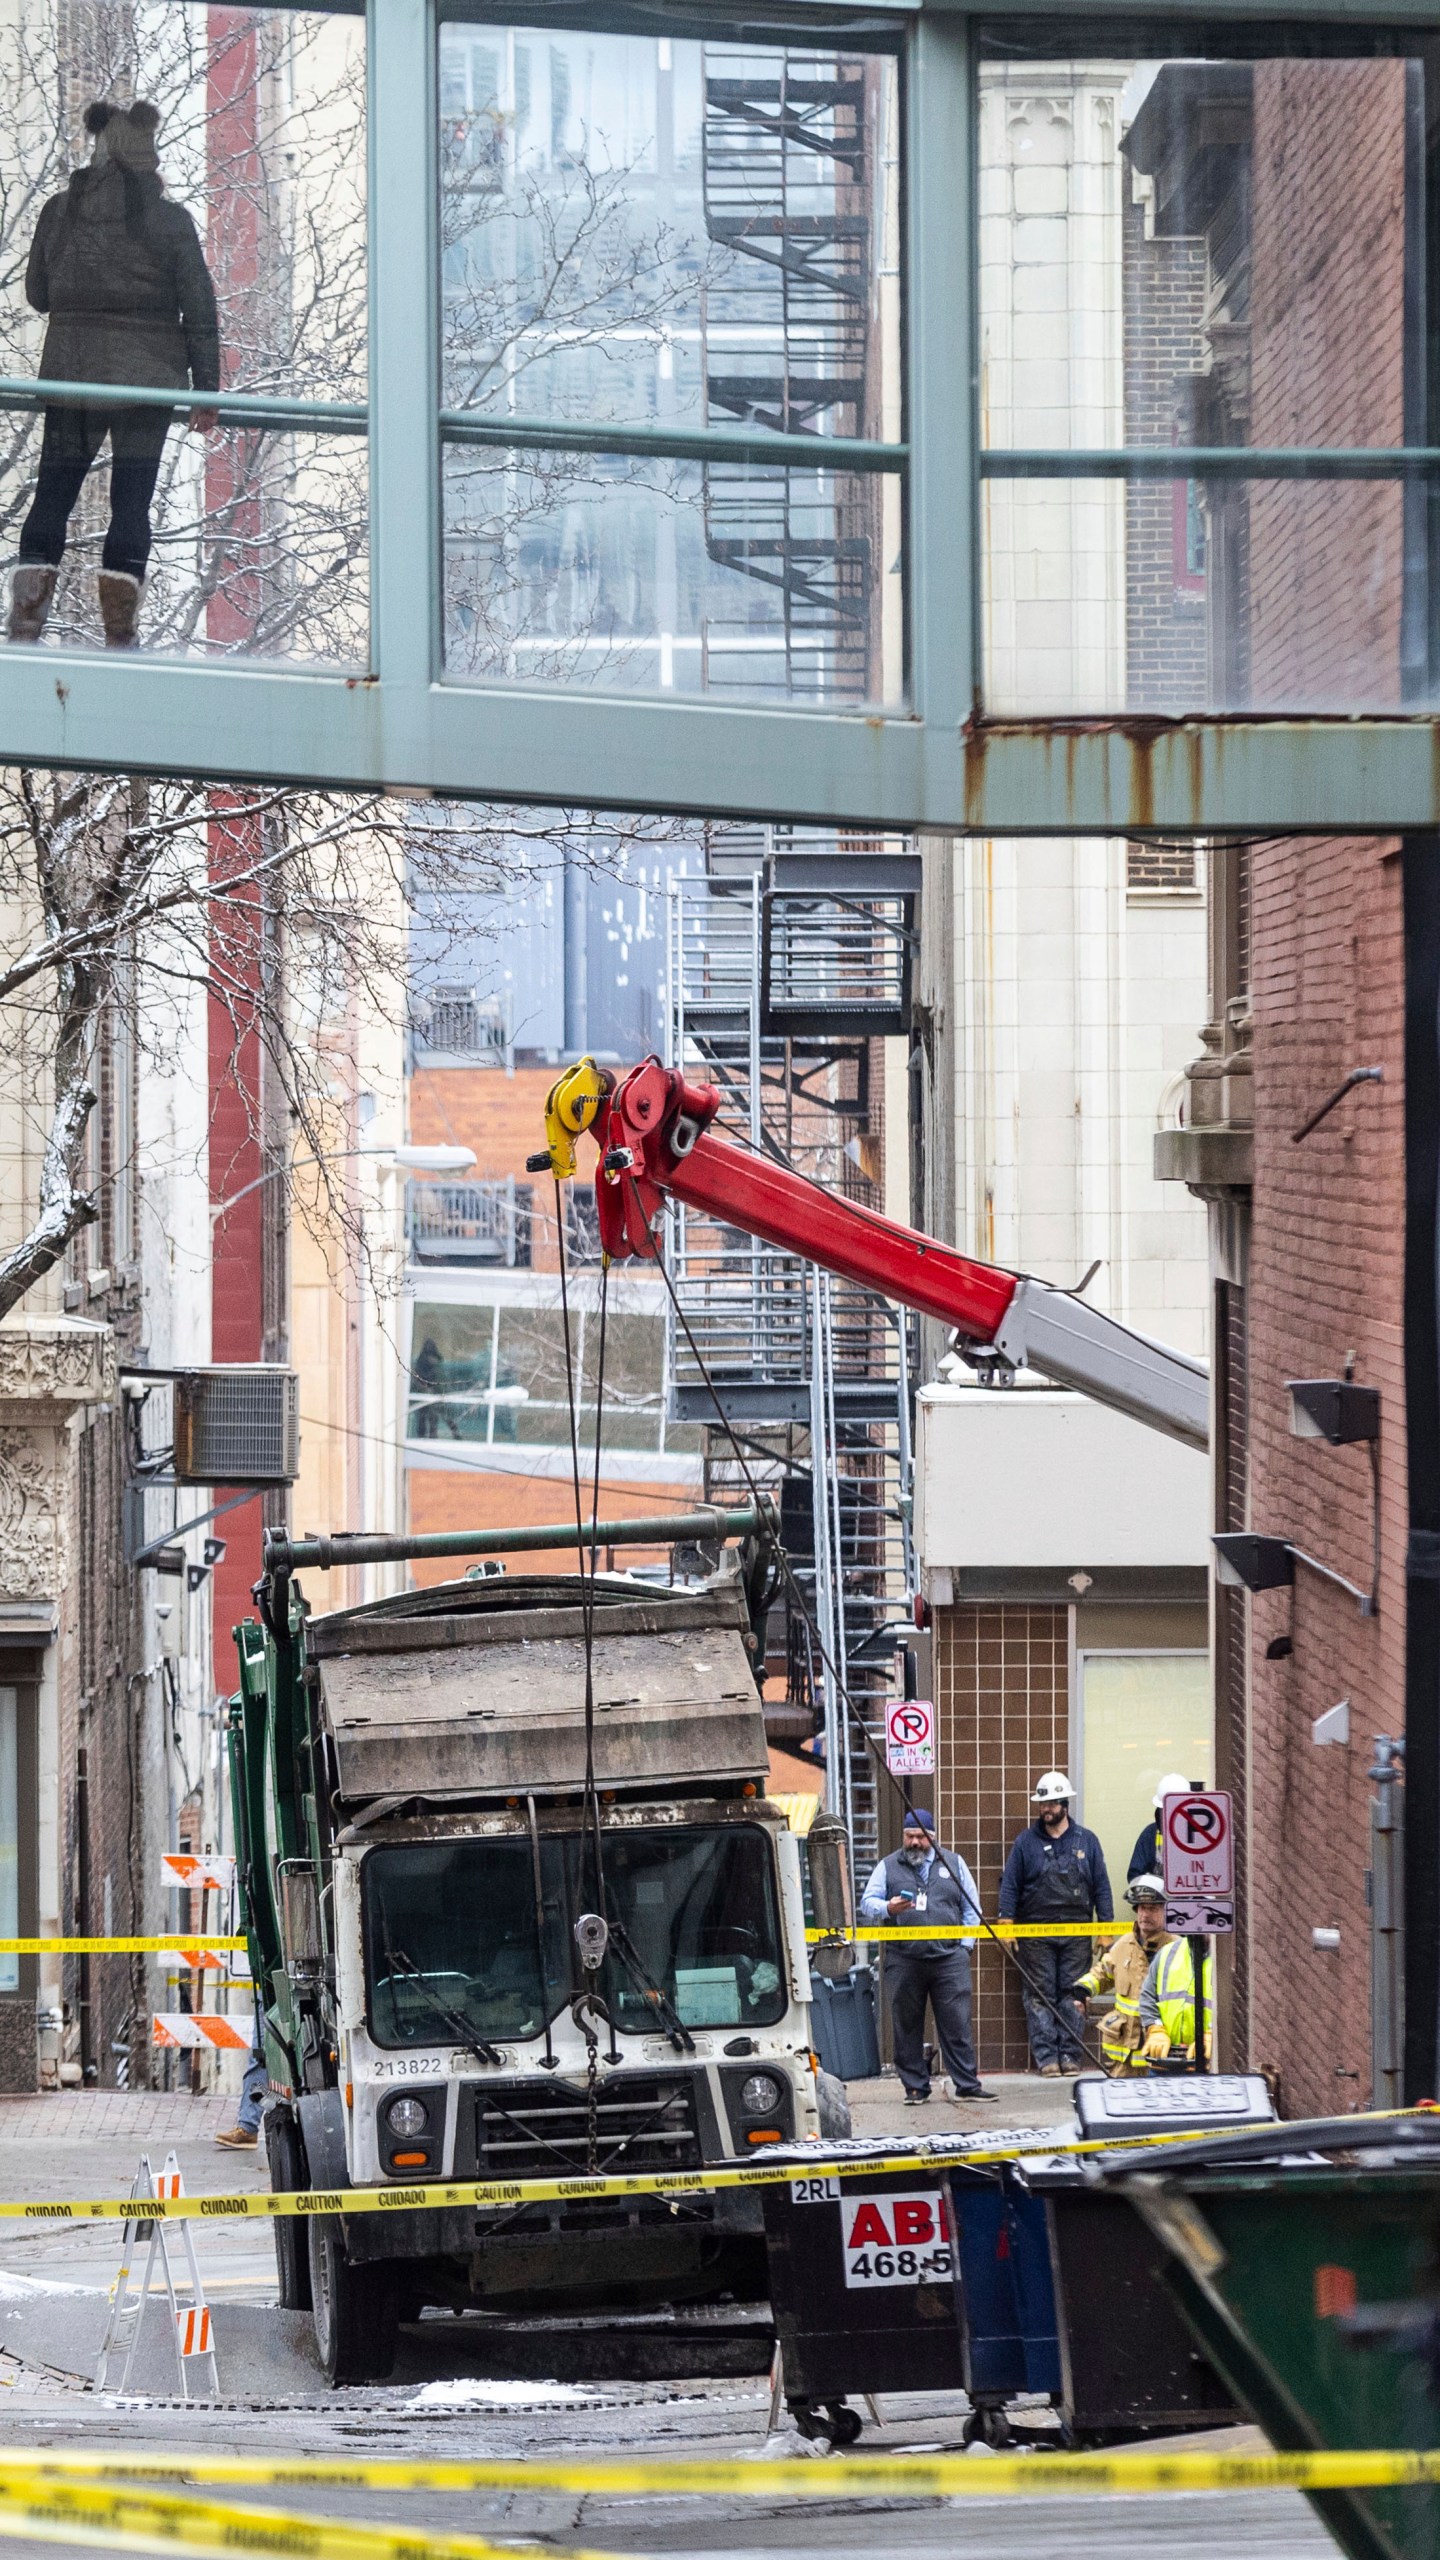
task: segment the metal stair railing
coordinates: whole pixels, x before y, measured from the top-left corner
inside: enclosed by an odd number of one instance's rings
[[[894,1690],[894,1648],[886,1633],[906,1614],[915,1579],[911,1544],[910,1370],[908,1321],[875,1295],[673,1203],[670,1253],[677,1294],[722,1404],[745,1436],[746,1466],[774,1480],[798,1470],[823,1497],[791,1559],[850,1705],[883,1755],[885,1707]],[[723,1090],[721,1126],[757,1146],[773,1140],[786,1160],[835,1189],[858,1188],[838,1091],[820,1099],[795,1081],[807,1068],[796,1042],[762,1033],[760,964],[766,900],[759,867],[774,845],[768,828],[724,844],[735,869],[715,879],[677,881],[671,890],[667,1061]],[[836,1679],[827,1679],[812,1635],[793,1612],[787,1642],[792,1698],[809,1701],[828,1734],[833,1801],[850,1826],[857,1869],[879,1854],[882,1778],[841,1708]],[[709,1391],[672,1316],[668,1355],[678,1410],[707,1426],[706,1496],[714,1501],[745,1482],[740,1464],[716,1421]],[[739,874],[742,851],[751,857],[750,877]]]

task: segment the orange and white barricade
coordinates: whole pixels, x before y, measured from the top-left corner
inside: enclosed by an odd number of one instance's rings
[[[176,2201],[185,2192],[178,2160],[172,2149],[158,2174],[152,2170],[148,2156],[144,2156],[131,2190],[137,2213],[123,2225],[121,2264],[110,2292],[107,2322],[93,2387],[128,2392],[143,2327],[146,2302],[163,2288],[176,2347],[181,2397],[186,2400],[219,2395],[211,2312],[205,2298],[189,2221],[174,2226],[144,2215],[145,2201]],[[187,2300],[178,2295],[171,2251],[177,2239],[183,2252],[189,2291]],[[137,2285],[132,2278],[132,2260],[139,2243],[148,2242],[143,2275]]]
[[[249,2020],[209,2012],[165,2011],[152,2014],[152,2041],[158,2049],[238,2051],[248,2054],[252,2048]]]
[[[168,1852],[161,1855],[162,1881],[166,1886],[196,1892],[216,1891],[229,1894],[234,1888],[236,1862],[233,1855],[217,1853]]]

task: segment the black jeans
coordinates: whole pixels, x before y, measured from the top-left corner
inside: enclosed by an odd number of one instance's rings
[[[1031,2050],[1036,2066],[1083,2059],[1081,2010],[1074,1996],[1074,1986],[1089,1968],[1093,1954],[1087,1938],[1020,1941],[1016,1949],[1024,1981],[1023,1995]],[[1070,2024],[1066,2029],[1054,2013],[1057,2007]]]
[[[896,2067],[905,2088],[928,2092],[931,2078],[925,2066],[923,2029],[927,2004],[933,2012],[938,2042],[946,2069],[961,2088],[974,2088],[978,2078],[971,2028],[971,1982],[969,1954],[961,1949],[938,1958],[885,1950],[884,1979],[890,2002]]]
[[[35,496],[20,535],[19,564],[59,566],[64,552],[70,515],[108,432],[111,441],[110,522],[101,554],[105,569],[144,577],[152,540],[150,509],[172,411],[146,408],[111,410],[47,405]]]

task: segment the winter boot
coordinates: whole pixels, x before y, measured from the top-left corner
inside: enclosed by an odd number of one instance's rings
[[[99,601],[106,648],[134,648],[137,644],[137,623],[144,583],[131,573],[101,569],[98,580]]]
[[[13,572],[8,637],[11,642],[38,643],[47,620],[58,577],[57,568],[44,564],[22,564]]]

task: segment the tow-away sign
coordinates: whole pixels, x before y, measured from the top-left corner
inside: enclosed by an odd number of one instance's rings
[[[934,1709],[931,1700],[893,1700],[887,1709],[886,1726],[887,1767],[893,1776],[933,1775],[935,1763],[934,1746]]]
[[[857,2288],[949,2282],[953,2273],[953,2256],[947,2198],[940,2189],[866,2195],[842,2194],[841,2231],[846,2287]]]
[[[1162,1820],[1164,1868],[1163,1879],[1168,1899],[1225,1899],[1233,1895],[1233,1812],[1231,1795],[1227,1791],[1209,1790],[1169,1794],[1163,1799]]]

